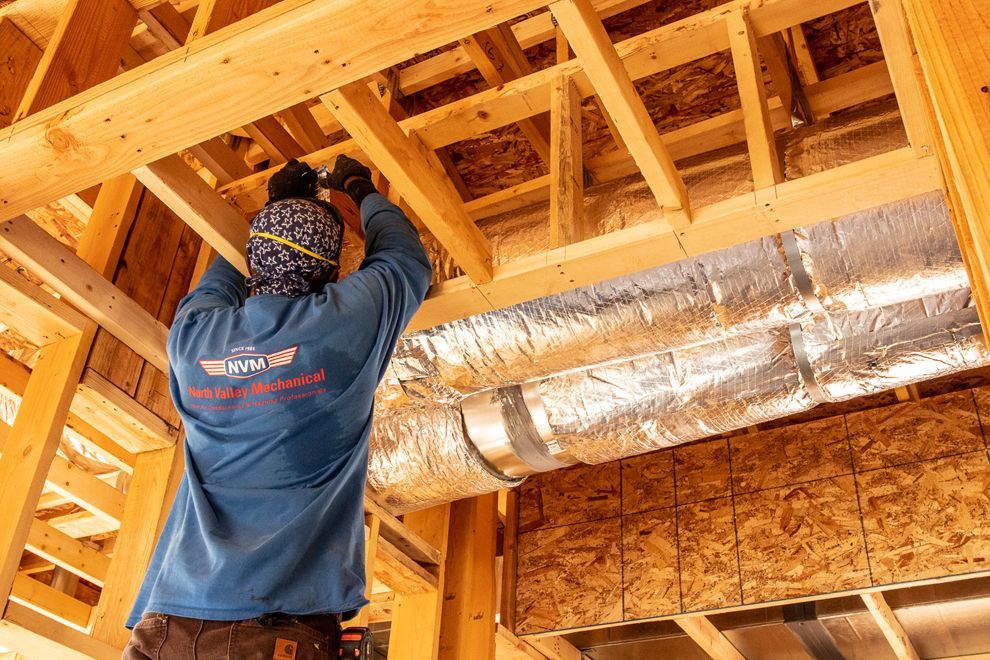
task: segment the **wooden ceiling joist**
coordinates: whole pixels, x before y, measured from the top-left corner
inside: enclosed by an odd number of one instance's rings
[[[85,318],[75,310],[9,268],[3,267],[0,271],[0,321],[7,326],[15,328],[30,341],[39,346],[44,346],[78,334],[85,325]]]
[[[772,186],[783,181],[783,172],[774,136],[774,127],[771,119],[757,47],[757,42],[747,10],[740,10],[729,15],[726,20],[738,90],[740,97],[754,186],[758,190]],[[789,113],[791,109],[789,99],[781,98],[784,109]]]
[[[745,658],[711,622],[707,617],[702,616],[674,618],[675,623],[713,660],[745,660]]]
[[[662,140],[619,55],[612,44],[606,31],[589,0],[561,0],[550,7],[582,65],[586,74],[600,97],[649,187],[668,218],[679,224],[690,220],[690,207],[685,186]]]
[[[436,157],[415,135],[407,135],[363,82],[358,81],[321,97],[355,141],[400,193],[456,262],[474,282],[489,282],[492,273],[491,250],[487,240],[465,212],[460,198]]]
[[[906,632],[887,602],[882,592],[862,593],[862,598],[874,620],[887,640],[897,660],[920,660],[920,656],[911,641]]]
[[[110,558],[94,549],[67,535],[45,522],[35,519],[32,523],[26,546],[30,552],[95,584],[102,587],[110,564]]]
[[[134,170],[134,175],[152,192],[220,254],[245,275],[249,274],[245,253],[245,248],[249,232],[248,222],[240,212],[229,204],[178,156],[173,155]]]
[[[28,576],[18,574],[15,578],[10,596],[10,600],[45,615],[54,620],[82,632],[87,631],[92,610],[91,606],[63,592],[49,586],[40,581]]]
[[[390,1],[371,6],[358,0],[327,4],[301,0],[287,0],[182,48],[0,131],[5,153],[0,172],[5,185],[0,197],[0,219],[10,219],[58,198],[146,164],[347,83],[369,75],[385,67],[541,6],[541,0],[447,1],[431,4]]]

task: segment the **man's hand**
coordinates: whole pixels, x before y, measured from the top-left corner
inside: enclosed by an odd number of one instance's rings
[[[346,192],[346,185],[350,179],[355,178],[364,179],[370,181],[371,177],[371,170],[358,161],[345,155],[339,155],[336,160],[333,169],[329,174],[327,178],[327,184],[330,188]]]
[[[288,198],[312,198],[316,196],[317,174],[308,164],[292,159],[284,167],[270,178],[268,184],[269,204]]]

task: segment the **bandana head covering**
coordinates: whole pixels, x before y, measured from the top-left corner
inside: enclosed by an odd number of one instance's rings
[[[339,262],[343,230],[342,222],[335,208],[328,203],[317,199],[289,198],[267,205],[253,219],[247,247],[247,255],[252,274],[247,283],[259,294],[275,294],[293,297],[306,295],[312,291],[315,283],[324,282]]]

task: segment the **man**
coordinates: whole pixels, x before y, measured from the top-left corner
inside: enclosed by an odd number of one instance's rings
[[[134,629],[123,658],[295,658],[334,658],[340,620],[349,618],[365,605],[363,502],[374,394],[398,338],[425,296],[432,270],[416,230],[400,210],[375,191],[368,168],[349,158],[339,157],[328,184],[347,193],[359,207],[366,237],[365,258],[359,270],[337,283],[343,226],[335,207],[316,199],[317,173],[304,164],[290,162],[269,184],[269,204],[253,219],[247,251],[252,276],[248,279],[219,257],[179,307],[168,337],[171,394],[184,423],[186,471],[127,626]]]

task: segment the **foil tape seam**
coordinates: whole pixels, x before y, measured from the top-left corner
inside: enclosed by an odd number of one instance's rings
[[[818,382],[810,361],[805,345],[800,324],[794,323],[788,327],[793,351],[800,375],[811,398],[816,404],[827,403],[829,399]]]
[[[794,230],[779,233],[784,253],[785,259],[791,271],[795,286],[809,308],[816,313],[824,313],[825,309],[815,293],[814,286],[810,275],[804,266]]]

